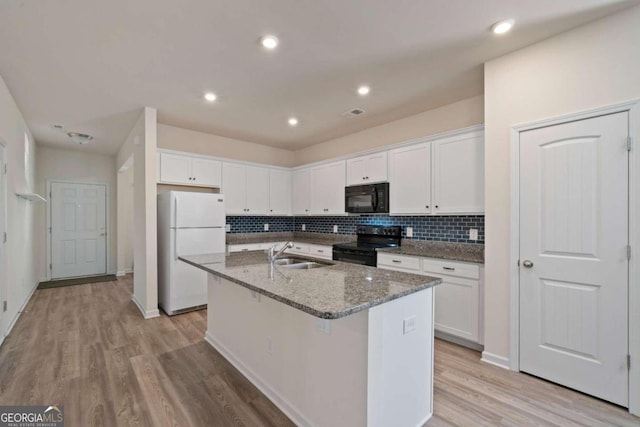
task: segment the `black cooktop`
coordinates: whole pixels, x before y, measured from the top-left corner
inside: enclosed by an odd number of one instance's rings
[[[357,242],[341,243],[332,245],[334,248],[339,249],[364,251],[375,252],[376,248],[395,247],[400,246],[401,232],[401,227],[397,226],[380,226],[360,225],[356,227]]]

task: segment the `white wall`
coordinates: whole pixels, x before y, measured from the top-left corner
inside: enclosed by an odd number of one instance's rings
[[[134,219],[134,212],[133,208],[134,198],[134,168],[132,163],[131,166],[124,169],[120,169],[117,176],[117,184],[118,190],[117,194],[118,204],[117,210],[118,222],[117,272],[119,276],[133,271],[133,249],[134,245],[133,241],[134,231],[133,223]]]
[[[483,96],[476,96],[388,123],[295,151],[295,166],[301,165],[399,143],[427,136],[480,124],[484,122]]]
[[[117,206],[117,193],[115,163],[115,156],[87,153],[77,150],[67,150],[42,146],[38,146],[38,157],[36,161],[36,191],[45,196],[47,180],[62,180],[83,183],[104,183],[109,185],[109,211],[107,217],[109,232],[109,263],[107,267],[107,272],[112,275],[116,270],[116,240],[117,220],[116,216]],[[42,209],[37,218],[37,229],[36,234],[40,250],[46,254],[46,209]],[[40,277],[47,277],[47,268],[46,257],[40,261]]]
[[[134,202],[133,206],[134,242],[134,288],[133,299],[145,318],[159,316],[157,292],[157,202],[156,191],[157,147],[157,130],[156,109],[145,107],[136,123],[118,151],[116,158],[116,170],[120,170],[129,160],[133,155]]]
[[[25,304],[39,280],[39,262],[44,255],[36,243],[35,226],[35,215],[44,208],[44,204],[28,202],[15,196],[16,192],[32,192],[35,179],[35,161],[37,149],[26,123],[3,79],[0,76],[0,143],[5,144],[8,169],[7,176],[7,229],[8,237],[6,249],[7,292],[0,298],[7,301],[8,311],[4,314],[0,308],[0,340],[2,340],[17,317],[21,308]],[[25,133],[29,139],[25,145]]]
[[[167,125],[158,124],[157,147],[162,148],[195,153],[204,155],[215,156],[286,167],[294,166],[294,153],[288,150],[275,148],[264,145],[244,141]]]
[[[509,130],[511,126],[640,98],[640,7],[635,7],[552,38],[487,63],[485,67],[485,216],[486,237],[485,250],[485,352],[504,358],[509,357],[509,323],[510,179],[510,141]]]

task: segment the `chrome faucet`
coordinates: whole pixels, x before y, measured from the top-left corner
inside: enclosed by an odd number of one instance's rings
[[[291,248],[295,245],[290,241],[289,241],[283,245],[276,253],[276,249],[277,245],[276,243],[267,250],[268,259],[271,264],[273,264],[276,259],[287,249]]]

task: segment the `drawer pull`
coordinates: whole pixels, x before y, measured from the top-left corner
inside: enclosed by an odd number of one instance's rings
[[[396,259],[392,260],[392,262],[397,263],[402,263],[402,261],[400,260],[394,260]]]
[[[246,248],[242,248],[244,249],[241,249],[241,251],[247,251],[250,249]]]
[[[441,267],[445,270],[451,271],[455,271],[455,268],[451,267],[449,267],[443,266],[445,267]]]
[[[324,250],[317,250],[318,253],[324,253]]]
[[[296,247],[298,246],[294,247],[299,250],[301,250],[301,247]]]

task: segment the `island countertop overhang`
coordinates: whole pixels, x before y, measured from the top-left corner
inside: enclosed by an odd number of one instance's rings
[[[441,283],[441,278],[380,269],[335,261],[331,261],[331,265],[309,270],[295,270],[276,266],[272,268],[263,251],[224,253],[180,256],[179,259],[213,275],[230,281],[248,289],[322,319],[338,319],[405,296]]]

